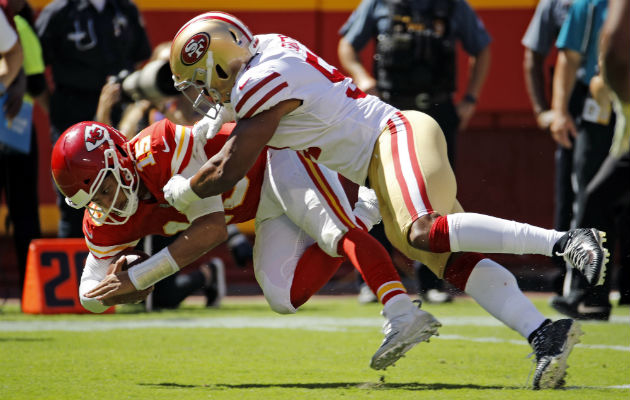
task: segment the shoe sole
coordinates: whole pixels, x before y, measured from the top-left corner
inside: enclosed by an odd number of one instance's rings
[[[609,261],[610,254],[608,250],[602,244],[607,241],[606,234],[605,232],[593,230],[598,233],[598,243],[601,250],[603,251],[604,257],[597,282],[595,286],[602,285],[604,282],[607,270],[607,265]]]
[[[533,389],[553,389],[561,387],[565,384],[565,380],[567,365],[567,360],[575,344],[580,343],[580,337],[583,333],[578,322],[574,321],[567,335],[567,339],[562,353],[552,358],[544,372],[542,373],[538,382],[534,382]]]
[[[440,322],[435,319],[431,314],[428,313],[421,318],[416,323],[417,329],[410,328],[417,332],[414,335],[404,340],[398,342],[388,348],[379,348],[372,358],[370,365],[371,369],[380,370],[385,369],[393,364],[418,343],[429,340],[431,336],[438,335],[438,328],[442,326]]]

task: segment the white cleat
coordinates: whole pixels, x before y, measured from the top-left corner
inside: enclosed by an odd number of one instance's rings
[[[420,309],[412,303],[410,309],[406,312],[390,318],[389,318],[383,310],[383,315],[386,319],[383,328],[383,332],[385,337],[381,345],[371,359],[370,367],[377,370],[385,369],[393,364],[418,343],[429,340],[431,336],[438,335],[438,329],[442,324],[429,313]]]

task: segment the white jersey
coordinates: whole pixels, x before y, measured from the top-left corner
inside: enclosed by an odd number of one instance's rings
[[[238,76],[231,93],[231,100],[238,119],[251,117],[274,106],[284,100],[297,99],[302,101],[302,105],[282,118],[276,132],[267,145],[277,148],[290,148],[301,152],[312,160],[340,173],[358,184],[364,184],[375,142],[391,115],[397,111],[394,107],[373,96],[365,94],[354,85],[351,79],[344,76],[296,40],[280,34],[257,35],[260,42],[257,53]]]

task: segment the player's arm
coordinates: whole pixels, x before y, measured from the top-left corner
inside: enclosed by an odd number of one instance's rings
[[[223,212],[214,212],[197,218],[186,230],[182,232],[174,242],[145,261],[124,271],[108,275],[89,291],[85,294],[86,298],[104,302],[116,296],[120,296],[140,290],[144,290],[189,264],[227,239],[227,230],[225,224],[225,217]]]
[[[367,70],[363,65],[359,53],[348,40],[343,37],[340,38],[338,45],[338,55],[341,65],[344,69],[351,77],[358,88],[368,94],[377,95],[376,80]]]
[[[164,190],[166,200],[180,211],[187,209],[189,204],[199,199],[221,194],[233,188],[239,180],[243,178],[255,162],[261,151],[274,134],[282,117],[291,112],[301,105],[301,100],[289,99],[280,102],[269,109],[249,118],[239,120],[230,136],[221,150],[204,164],[198,172],[188,180],[180,176],[175,176],[165,185]]]
[[[465,130],[476,109],[476,103],[486,79],[489,70],[491,59],[491,52],[490,45],[488,45],[475,56],[469,56],[469,79],[466,92],[466,96],[457,106],[457,112],[460,119],[459,130]]]
[[[524,64],[523,62],[524,78],[527,91],[539,128],[544,129],[548,129],[551,122],[551,118],[550,108],[545,95],[545,89],[544,68],[546,55],[526,47],[524,51]]]
[[[551,133],[554,140],[565,148],[571,148],[572,144],[570,140],[570,136],[575,137],[577,134],[577,130],[568,109],[570,96],[575,84],[577,72],[582,60],[582,56],[579,52],[569,49],[562,49],[558,54],[553,82],[552,97],[552,109],[554,112],[554,119],[550,127]]]

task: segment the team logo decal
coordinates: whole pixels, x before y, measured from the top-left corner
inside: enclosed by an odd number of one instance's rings
[[[204,32],[199,32],[191,37],[182,48],[181,56],[182,62],[186,65],[191,65],[197,62],[204,56],[207,51],[209,47],[210,42],[210,38],[208,34]]]
[[[87,151],[91,151],[97,148],[107,140],[108,136],[107,131],[101,126],[93,124],[93,125],[86,126],[85,131],[84,129],[86,147]]]

